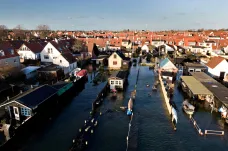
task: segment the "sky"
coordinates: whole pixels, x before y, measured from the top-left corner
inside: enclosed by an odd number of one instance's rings
[[[10,29],[20,25],[26,29],[36,29],[37,26],[41,24],[49,25],[52,30],[122,30],[126,29],[135,30],[150,30],[154,31],[161,30],[172,30],[195,29],[211,29],[228,28],[227,10],[228,0],[0,0],[0,25],[5,25]]]

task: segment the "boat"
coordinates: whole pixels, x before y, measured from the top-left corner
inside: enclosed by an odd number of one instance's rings
[[[115,89],[111,89],[112,97],[116,97],[117,95],[117,90]]]
[[[177,113],[174,107],[173,106],[171,110],[172,122],[174,126],[175,131],[176,130],[176,126],[178,118],[177,117]]]
[[[76,73],[76,77],[82,78],[83,77],[87,77],[87,70],[84,69],[80,70],[80,71]]]
[[[156,91],[157,89],[155,85],[152,87],[152,91]]]
[[[186,114],[191,115],[193,115],[195,108],[194,106],[190,104],[186,99],[182,104],[182,107]]]
[[[128,116],[132,115],[133,111],[132,113],[133,106],[133,102],[131,98],[130,98],[128,102],[128,106],[127,115],[130,115]]]
[[[223,118],[228,125],[228,120],[227,111],[226,107],[222,106],[221,109],[220,107],[218,111],[221,113],[221,118]]]
[[[81,72],[81,68],[77,68],[72,71],[70,73],[71,76],[77,76],[77,74],[80,70]]]

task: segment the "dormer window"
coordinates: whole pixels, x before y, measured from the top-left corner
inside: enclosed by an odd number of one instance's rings
[[[10,51],[12,56],[13,54],[14,56],[14,50],[12,49]]]
[[[0,50],[0,56],[5,56],[4,51],[2,50]]]

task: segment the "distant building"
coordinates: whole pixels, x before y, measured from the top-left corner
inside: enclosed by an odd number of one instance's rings
[[[19,55],[12,46],[9,42],[1,42],[0,45],[0,68],[5,68],[3,69],[9,68],[20,67],[20,60]]]

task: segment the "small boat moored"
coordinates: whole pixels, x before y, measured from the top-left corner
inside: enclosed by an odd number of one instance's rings
[[[195,107],[192,105],[186,100],[185,100],[182,105],[182,107],[186,114],[191,115],[195,114],[194,113]]]
[[[133,111],[132,112],[133,106],[133,102],[131,98],[130,98],[128,102],[128,107],[127,114],[128,116],[132,115]]]
[[[176,130],[176,126],[178,118],[177,117],[177,113],[175,109],[175,108],[172,107],[171,114],[172,118],[172,122],[174,126],[174,130]]]

